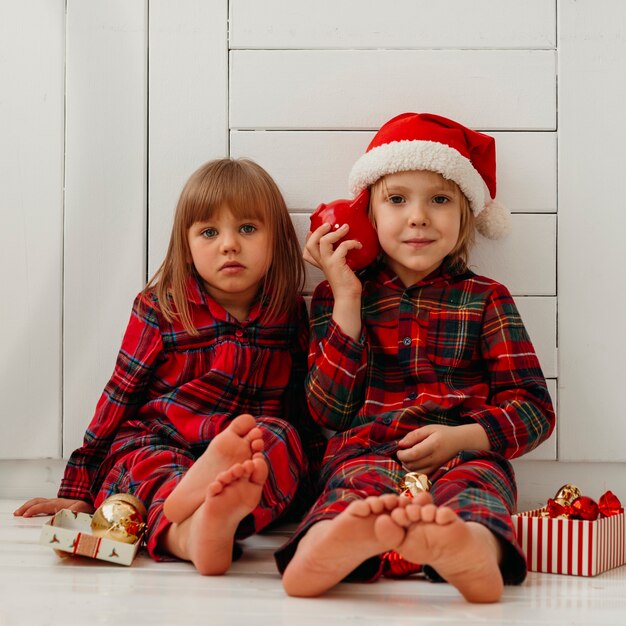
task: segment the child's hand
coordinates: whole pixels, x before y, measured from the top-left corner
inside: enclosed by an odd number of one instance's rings
[[[362,286],[354,271],[347,265],[346,256],[350,250],[361,248],[361,243],[355,240],[345,240],[335,246],[348,232],[349,228],[346,223],[335,231],[331,231],[331,226],[325,223],[308,236],[303,256],[305,260],[322,269],[333,293],[334,302],[332,319],[346,334],[358,341],[361,331],[361,300]]]
[[[38,497],[30,500],[21,505],[18,509],[13,512],[14,516],[30,517],[40,515],[52,515],[63,509],[68,509],[79,512],[94,513],[94,507],[86,502],[81,500],[61,498],[42,498]]]
[[[399,443],[400,449],[397,453],[397,458],[408,470],[421,473],[431,474],[451,459],[463,449],[457,429],[461,427],[438,425],[427,425],[416,429],[405,436]]]
[[[352,296],[360,298],[362,288],[360,282],[353,271],[346,263],[346,256],[350,250],[362,248],[361,243],[356,240],[346,240],[335,246],[348,232],[349,228],[346,223],[336,230],[331,230],[331,225],[325,223],[308,236],[302,257],[308,262],[322,270],[331,287],[334,297]]]
[[[450,426],[430,424],[416,429],[406,435],[399,443],[398,460],[409,470],[430,475],[463,450],[490,450],[490,444],[486,432],[478,423],[455,426]]]

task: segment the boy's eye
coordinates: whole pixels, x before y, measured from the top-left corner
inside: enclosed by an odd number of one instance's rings
[[[218,231],[214,228],[205,228],[201,233],[202,236],[206,238],[211,238],[216,236]]]
[[[245,234],[250,234],[256,231],[258,229],[252,224],[245,224],[240,227],[240,231]]]
[[[391,195],[388,197],[388,201],[392,204],[400,204],[404,202],[405,200],[403,196],[395,194],[396,195]]]
[[[433,197],[433,202],[436,204],[444,204],[448,202],[449,202],[449,200],[446,196],[440,195]]]

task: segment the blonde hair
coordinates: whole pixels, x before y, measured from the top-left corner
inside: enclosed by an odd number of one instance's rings
[[[208,162],[195,171],[184,186],[177,205],[168,248],[164,260],[142,292],[147,298],[152,292],[157,297],[159,310],[169,322],[179,320],[190,334],[197,336],[198,332],[191,319],[187,295],[187,282],[190,276],[197,276],[192,260],[188,239],[189,228],[195,223],[210,221],[216,213],[227,207],[237,219],[254,217],[268,226],[271,261],[257,297],[268,303],[262,319],[268,319],[292,312],[304,283],[304,263],[294,228],[283,197],[276,183],[262,167],[250,160],[225,158]]]
[[[468,270],[468,264],[469,254],[475,239],[475,217],[473,211],[471,210],[469,200],[461,190],[457,183],[440,175],[444,189],[451,189],[460,196],[460,206],[461,210],[459,236],[454,249],[444,258],[444,262],[452,271],[461,272]],[[370,219],[373,223],[372,204],[372,200],[375,192],[381,187],[386,191],[386,176],[383,176],[370,186],[370,202],[369,213]]]

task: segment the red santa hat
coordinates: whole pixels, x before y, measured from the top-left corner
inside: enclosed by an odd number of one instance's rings
[[[364,155],[360,157],[351,170],[349,181],[350,189],[355,195],[387,174],[415,170],[433,171],[456,183],[467,198],[471,209],[476,217],[476,228],[483,235],[491,239],[497,239],[507,234],[509,227],[509,211],[495,200],[496,190],[496,171],[495,142],[493,138],[465,127],[447,118],[427,113],[405,113],[395,117],[382,126],[370,143]]]

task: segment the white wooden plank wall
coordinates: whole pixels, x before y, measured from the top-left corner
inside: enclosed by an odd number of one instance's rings
[[[0,458],[7,459],[60,455],[61,416],[61,308],[63,219],[64,43],[64,0],[32,0],[27,3],[1,3],[0,9],[0,283],[3,287],[0,302],[0,396],[2,400],[0,411],[3,435],[0,439]]]
[[[376,0],[320,0],[316,2],[275,0],[230,0],[230,48],[235,49],[426,49],[434,48],[467,49],[553,49],[556,41],[556,13],[554,0],[526,0],[522,3],[514,0],[396,0],[392,3]]]
[[[386,120],[402,111],[429,111],[448,116],[495,136],[498,145],[499,199],[513,211],[513,233],[503,242],[480,240],[471,260],[475,269],[505,283],[513,292],[533,339],[556,403],[556,247],[557,175],[555,2],[545,0],[523,4],[515,2],[395,2],[392,9],[386,2],[324,2],[316,4],[230,0],[230,154],[254,158],[272,173],[283,190],[300,238],[304,241],[311,211],[321,202],[347,196],[347,177],[353,163],[363,153],[376,129]],[[528,458],[556,460],[556,436]],[[322,277],[317,270],[309,270],[306,289],[309,294]],[[432,27],[445,22],[446,28]]]
[[[147,6],[144,0],[67,0],[66,173],[64,261],[64,346],[63,391],[64,405],[63,450],[66,455],[80,443],[99,396],[111,373],[133,299],[145,282],[146,230],[146,94]]]
[[[169,239],[173,215],[180,191],[190,174],[201,164],[210,159],[222,157],[228,154],[228,49],[227,0],[151,0],[149,15],[149,161],[148,166],[149,192],[148,275],[152,275],[163,260]]]
[[[626,179],[624,104],[626,97],[626,40],[624,33],[626,5],[619,0],[607,0],[598,3],[563,0],[559,2],[561,48],[559,90],[560,143],[559,178],[559,303],[562,392],[559,456],[568,461],[626,461],[626,427],[624,395],[624,379],[626,372],[626,335],[624,328],[626,305],[626,213],[624,206]],[[621,493],[626,494],[626,484],[621,484]]]
[[[624,128],[620,115],[626,94],[626,46],[623,36],[626,6],[621,0],[395,0],[320,0],[314,3],[297,0],[29,0],[0,4],[0,279],[4,288],[0,309],[2,422],[5,434],[0,440],[0,493],[39,495],[41,483],[52,494],[63,463],[33,459],[59,458],[77,446],[113,365],[132,299],[163,258],[176,199],[186,178],[204,160],[227,154],[252,157],[268,169],[282,187],[301,238],[306,234],[309,214],[318,203],[347,195],[347,173],[381,123],[403,110],[438,112],[494,135],[498,144],[499,197],[513,212],[514,234],[503,242],[481,241],[472,259],[478,269],[510,286],[533,339],[559,411],[559,433],[528,458],[557,459],[555,464],[517,464],[540,491],[555,479],[544,474],[588,476],[596,487],[619,489],[609,476],[619,477],[626,435],[621,393],[626,345],[623,329],[625,214],[618,199],[624,197]],[[320,277],[310,273],[308,291]]]

